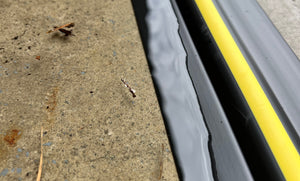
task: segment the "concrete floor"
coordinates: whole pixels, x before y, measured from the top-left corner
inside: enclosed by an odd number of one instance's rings
[[[272,21],[283,37],[300,60],[300,0],[257,0],[258,2]]]
[[[13,1],[7,0],[0,0],[0,151],[0,180],[36,180],[41,152],[41,143],[40,132],[43,125],[43,161],[42,180],[174,180],[178,180],[164,125],[140,39],[130,0],[70,0],[50,1],[36,0],[32,1],[24,0]],[[59,26],[74,21],[73,36],[64,36],[61,32],[45,33],[55,26]],[[133,98],[130,92],[121,82],[120,78],[125,78],[136,91],[137,98]]]

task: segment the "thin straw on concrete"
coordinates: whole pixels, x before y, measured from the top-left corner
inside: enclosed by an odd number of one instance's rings
[[[42,148],[43,142],[43,127],[41,127],[41,150],[40,161],[39,168],[38,172],[37,181],[40,181],[41,177],[42,170],[43,158],[43,146]]]

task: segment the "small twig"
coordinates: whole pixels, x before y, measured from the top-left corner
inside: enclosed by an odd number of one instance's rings
[[[43,158],[43,145],[42,147],[43,143],[43,127],[41,127],[41,150],[40,161],[38,173],[37,177],[37,181],[40,181],[41,177],[42,170]]]
[[[62,28],[70,28],[75,26],[75,24],[73,23],[69,23],[64,25],[63,25],[59,27],[57,27],[55,26],[53,30],[50,30],[46,33],[51,33],[57,31],[59,31],[65,34],[65,36],[72,35],[72,30],[67,30]]]
[[[66,27],[69,28],[73,27],[76,25],[73,23],[70,23],[63,25],[59,27],[54,27],[54,29],[52,30],[50,30],[46,33],[49,33],[54,32],[58,30]]]
[[[136,97],[135,91],[136,93],[136,91],[130,87],[128,83],[126,83],[124,79],[121,79],[121,80],[125,86],[125,87],[129,87],[128,88],[131,93],[133,97]]]

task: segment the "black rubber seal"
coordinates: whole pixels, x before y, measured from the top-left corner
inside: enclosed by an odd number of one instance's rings
[[[202,16],[198,8],[193,0],[189,0],[183,1],[177,0],[178,5],[200,56],[203,63],[220,101],[230,122],[232,128],[244,155],[255,180],[285,180],[283,175],[255,119],[246,101],[221,53]]]

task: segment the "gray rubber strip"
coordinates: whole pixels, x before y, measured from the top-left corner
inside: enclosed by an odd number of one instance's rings
[[[152,74],[160,93],[162,110],[163,110],[171,137],[172,144],[182,173],[183,180],[191,181],[198,180],[213,180],[211,161],[208,146],[208,133],[202,116],[193,85],[186,68],[186,53],[178,33],[178,21],[175,15],[169,0],[146,0],[149,9],[149,13],[146,18],[146,22],[149,28],[149,52],[148,57],[152,68]]]
[[[300,150],[300,123],[299,119],[300,115],[300,83],[300,62],[283,38],[256,1],[257,0],[214,0],[215,5],[234,38],[247,61],[262,87],[283,124],[299,153]]]
[[[196,90],[204,118],[211,136],[211,154],[213,155],[214,167],[217,180],[227,181],[240,180],[246,181],[253,180],[252,176],[246,163],[232,131],[230,125],[222,108],[211,83],[205,70],[201,60],[190,36],[177,6],[175,0],[171,0],[180,25],[179,32],[188,55],[187,59],[188,69]]]

